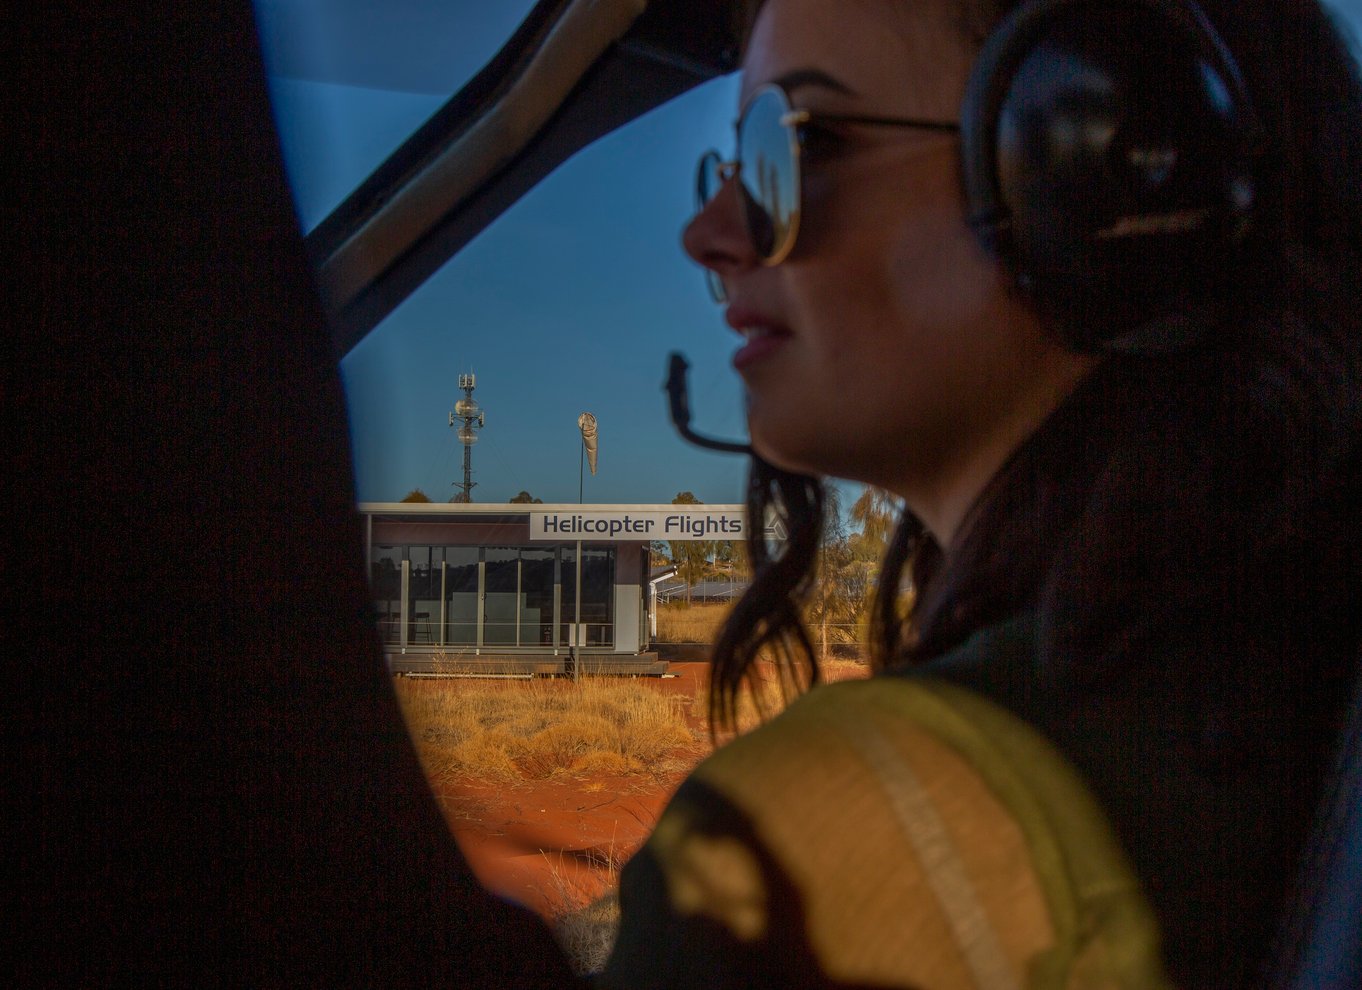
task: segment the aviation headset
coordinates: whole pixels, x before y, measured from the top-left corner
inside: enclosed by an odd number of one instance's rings
[[[1256,197],[1255,162],[1263,140],[1235,61],[1203,13],[1191,0],[1027,0],[991,33],[975,62],[962,107],[962,170],[971,224],[981,239],[1009,268],[1018,286],[1056,321],[1068,345],[1080,351],[1173,349],[1196,342],[1204,321],[1186,318],[1211,285],[1223,282],[1252,217]]]

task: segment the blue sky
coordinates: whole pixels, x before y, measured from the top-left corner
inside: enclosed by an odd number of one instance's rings
[[[731,77],[704,85],[583,150],[528,194],[387,318],[341,363],[351,419],[359,500],[394,501],[418,487],[436,501],[448,500],[461,476],[462,449],[448,425],[459,373],[475,372],[487,424],[473,450],[474,501],[504,502],[523,489],[548,502],[578,500],[580,412],[591,411],[599,422],[600,454],[597,476],[585,478],[586,502],[665,502],[687,489],[706,502],[742,501],[744,459],[695,450],[678,439],[667,421],[661,385],[668,351],[681,348],[692,363],[692,402],[697,427],[730,437],[744,432],[740,381],[727,363],[737,343],[708,296],[699,271],[681,252],[679,234],[692,209],[694,162],[708,146],[729,151],[737,88]],[[399,0],[377,5],[360,0],[257,0],[275,108],[301,223],[310,230],[492,55],[532,5],[529,1]],[[1335,0],[1355,31],[1362,30],[1362,0]]]
[[[661,385],[668,350],[682,346],[696,365],[696,403],[719,412],[708,420],[729,433],[742,430],[740,384],[726,362],[736,344],[707,295],[698,271],[681,254],[678,235],[690,209],[690,164],[706,137],[697,122],[730,106],[733,98],[721,86],[670,105],[582,152],[546,180],[456,257],[362,342],[342,364],[352,414],[361,497],[400,497],[412,485],[448,495],[462,454],[446,423],[458,372],[475,371],[488,423],[473,453],[478,501],[504,501],[523,488],[548,501],[576,501],[578,489],[578,413],[589,410],[599,419],[599,473],[585,483],[589,501],[664,502],[685,488],[707,502],[738,500],[742,483],[742,461],[689,450],[667,425]]]

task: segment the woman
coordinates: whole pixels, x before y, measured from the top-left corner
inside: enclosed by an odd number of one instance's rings
[[[1268,14],[1233,13],[1246,82],[1190,3],[1031,4],[1011,22],[990,2],[766,0],[745,50],[737,161],[702,160],[702,208],[683,236],[744,340],[733,361],[747,387],[754,462],[748,511],[784,513],[791,537],[779,556],[753,542],[758,577],[726,627],[714,663],[713,713],[722,723],[763,647],[817,674],[797,611],[812,574],[825,475],[856,479],[897,493],[906,509],[883,570],[877,609],[876,677],[866,684],[821,689],[700,766],[622,878],[622,933],[603,981],[609,986],[867,985],[1245,985],[1262,963],[1305,832],[1356,654],[1346,501],[1361,420],[1356,306],[1358,171],[1314,172],[1311,154],[1356,155],[1358,82],[1318,7],[1288,0]],[[1098,195],[1025,144],[990,161],[970,123],[999,103],[1003,130],[1028,128],[1028,99],[1053,85],[1063,114],[1067,84],[1088,67],[1085,45],[1156,92],[1123,95],[1140,110],[1199,87],[1209,64],[1217,80],[1175,141],[1133,138],[1101,165],[1153,188],[1183,167],[1226,193],[1225,201],[1103,217]],[[914,605],[903,622],[898,577],[910,560]],[[983,63],[1020,81],[1011,92],[979,77]]]

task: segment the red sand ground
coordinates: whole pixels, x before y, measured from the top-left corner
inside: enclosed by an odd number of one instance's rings
[[[529,781],[512,785],[466,781],[439,783],[433,790],[458,843],[482,883],[500,895],[523,904],[547,918],[586,904],[606,890],[613,872],[646,840],[668,799],[687,772],[683,769],[661,780],[648,776],[608,777],[574,781]],[[676,676],[657,680],[657,689],[694,698],[708,665],[673,662],[668,671]]]

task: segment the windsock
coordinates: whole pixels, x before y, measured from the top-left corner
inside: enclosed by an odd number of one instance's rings
[[[596,472],[597,462],[597,422],[595,416],[588,412],[584,412],[578,416],[578,424],[581,432],[590,473],[594,476]]]

